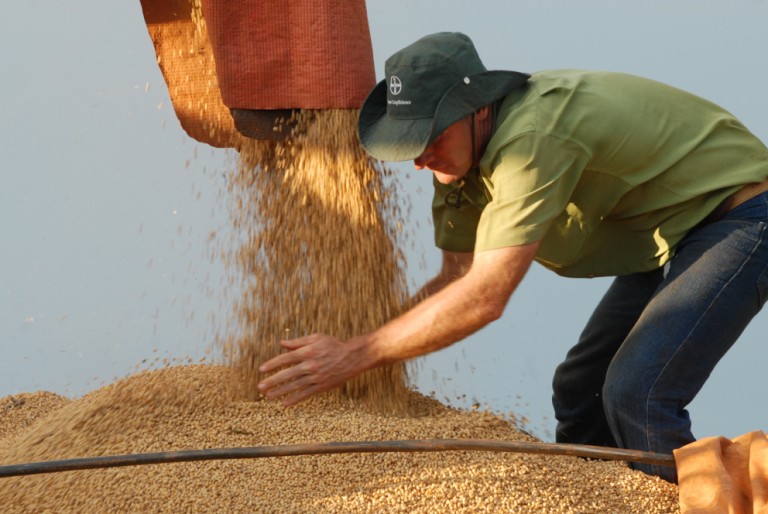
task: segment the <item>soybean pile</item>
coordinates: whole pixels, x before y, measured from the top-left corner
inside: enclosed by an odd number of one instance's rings
[[[448,452],[438,453],[347,454],[165,464],[38,475],[0,479],[0,512],[135,512],[364,513],[504,512],[535,513],[677,513],[677,487],[614,462],[585,460],[580,458],[489,452]],[[340,398],[321,396],[287,410],[275,402],[238,400],[224,384],[237,379],[237,371],[225,366],[193,365],[140,372],[74,400],[39,404],[10,397],[0,398],[0,408],[5,414],[0,422],[0,461],[4,464],[115,454],[207,448],[343,441],[430,438],[481,438],[505,440],[535,440],[500,417],[488,412],[455,410],[412,391],[406,395],[410,416],[398,416],[359,408]],[[40,418],[32,426],[24,425],[27,416]]]

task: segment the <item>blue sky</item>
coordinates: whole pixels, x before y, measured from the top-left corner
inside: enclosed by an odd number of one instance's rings
[[[222,265],[208,254],[207,235],[228,225],[224,202],[219,195],[232,154],[187,138],[177,122],[143,22],[139,3],[80,0],[53,3],[33,0],[7,4],[0,25],[2,62],[0,117],[0,235],[0,395],[45,389],[77,397],[149,363],[202,358],[226,316]],[[548,0],[533,2],[501,1],[369,0],[368,11],[378,77],[387,56],[425,34],[445,30],[463,31],[472,37],[488,68],[524,71],[558,68],[617,70],[647,76],[697,93],[729,109],[764,141],[768,141],[768,100],[765,95],[768,1],[757,0],[725,3],[705,0],[629,2]],[[511,301],[504,317],[471,338],[417,363],[417,387],[459,406],[479,403],[500,412],[515,412],[530,419],[528,428],[546,440],[553,437],[549,388],[552,372],[576,337],[607,284],[607,279],[565,280],[535,266]],[[725,358],[691,407],[695,434],[735,436],[754,429],[768,429],[768,414],[755,397],[766,385],[762,370],[767,354],[768,313],[761,314]],[[409,278],[416,288],[439,264],[429,225],[429,176],[399,163],[403,186],[413,206],[407,227],[411,237]]]

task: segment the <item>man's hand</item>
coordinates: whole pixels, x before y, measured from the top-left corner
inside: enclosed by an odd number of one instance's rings
[[[282,398],[285,406],[294,405],[310,396],[339,386],[372,366],[367,355],[361,346],[350,342],[344,342],[337,338],[322,334],[314,334],[306,337],[281,341],[281,345],[289,351],[262,364],[258,370],[263,373],[277,372],[259,383],[258,388],[269,399]]]
[[[312,395],[341,385],[348,380],[371,368],[412,358],[439,350],[469,335],[501,316],[508,299],[524,276],[538,249],[538,243],[478,252],[469,271],[406,312],[371,333],[355,337],[346,342],[330,336],[319,334],[280,342],[289,352],[274,358],[260,366],[261,373],[276,372],[259,384],[259,390],[269,398],[282,398],[285,406],[293,405]]]

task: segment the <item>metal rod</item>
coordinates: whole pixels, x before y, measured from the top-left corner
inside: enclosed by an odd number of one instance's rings
[[[175,451],[81,458],[0,466],[0,478],[6,477],[92,469],[166,463],[215,460],[352,453],[470,451],[485,451],[574,456],[594,459],[627,461],[666,466],[675,466],[673,455],[615,448],[584,445],[478,439],[422,439],[416,440],[365,441],[317,443]]]

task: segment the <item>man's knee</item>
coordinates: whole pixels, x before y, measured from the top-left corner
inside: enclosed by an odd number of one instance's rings
[[[556,369],[552,381],[553,398],[561,398],[567,395],[568,391],[572,391],[572,381],[568,372],[567,374],[565,363],[561,363]]]
[[[636,408],[645,403],[643,390],[637,381],[632,379],[632,377],[625,374],[618,376],[609,372],[603,385],[602,392],[602,400],[604,412],[610,424],[614,427],[621,422],[621,420],[632,416],[632,412],[639,410]]]

